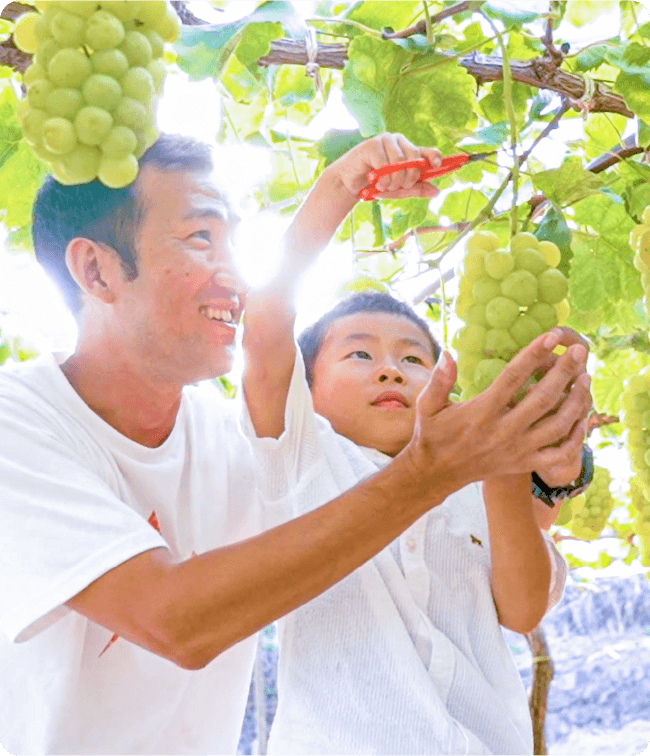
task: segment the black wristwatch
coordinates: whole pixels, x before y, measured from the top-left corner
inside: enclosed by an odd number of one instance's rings
[[[579,476],[567,486],[551,488],[540,477],[537,473],[533,472],[531,478],[533,496],[541,500],[550,507],[553,507],[557,501],[561,501],[578,495],[584,491],[592,481],[594,472],[593,457],[593,453],[588,445],[584,444],[582,448],[582,467]]]

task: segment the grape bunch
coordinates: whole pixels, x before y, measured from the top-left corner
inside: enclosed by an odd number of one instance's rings
[[[508,249],[501,248],[498,237],[490,231],[480,230],[469,238],[459,282],[456,313],[465,325],[454,335],[453,345],[458,353],[458,381],[462,391],[462,399],[469,399],[487,387],[516,353],[542,333],[567,320],[570,310],[567,298],[568,281],[562,272],[557,269],[561,256],[559,248],[551,241],[539,241],[532,233],[522,232],[513,236]]]
[[[650,368],[645,368],[627,381],[622,398],[622,421],[627,433],[627,448],[635,475],[632,480],[632,505],[635,517],[635,531],[641,541],[642,561],[650,567]]]
[[[616,500],[610,492],[611,475],[607,469],[595,465],[593,481],[584,493],[569,500],[571,505],[571,520],[566,525],[576,537],[585,540],[594,540],[599,536],[616,504]]]
[[[22,77],[27,93],[19,105],[18,116],[25,139],[59,182],[68,185],[87,183],[97,178],[112,189],[127,186],[137,177],[139,158],[158,136],[155,126],[155,99],[162,91],[166,70],[162,59],[165,42],[173,42],[179,34],[180,24],[173,8],[163,0],[35,0],[36,11],[22,14],[16,23],[13,35],[18,48],[33,55],[33,61]]]
[[[646,314],[650,318],[650,205],[642,212],[641,223],[635,226],[630,233],[629,238],[629,243],[631,248],[634,253],[634,265],[641,275],[641,282],[644,294],[644,302]]]

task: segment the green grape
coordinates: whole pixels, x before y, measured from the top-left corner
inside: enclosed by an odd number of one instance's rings
[[[71,13],[73,13],[87,19],[98,9],[98,3],[93,0],[62,0],[59,4],[63,9]]]
[[[114,113],[115,120],[118,125],[124,125],[135,131],[140,130],[145,128],[149,120],[148,114],[146,109],[142,103],[127,97],[123,97],[118,104]]]
[[[573,514],[571,503],[572,499],[565,499],[561,504],[559,513],[555,521],[555,525],[560,526],[565,526],[571,521]]]
[[[466,293],[461,293],[457,296],[455,304],[455,312],[458,317],[465,319],[466,314],[475,303],[471,293],[464,292]]]
[[[164,41],[160,35],[153,29],[142,29],[141,33],[145,35],[151,45],[152,53],[152,57],[155,59],[160,58],[164,53]]]
[[[507,363],[501,359],[484,359],[478,363],[475,370],[474,377],[474,384],[479,392],[488,387],[501,372]]]
[[[48,95],[53,91],[54,87],[52,83],[47,79],[42,79],[35,81],[28,87],[27,98],[30,106],[34,108],[45,109],[47,101]]]
[[[556,311],[558,320],[558,325],[563,325],[567,320],[570,314],[570,304],[568,299],[564,299],[559,302],[553,305]]]
[[[123,158],[102,157],[99,165],[98,174],[100,181],[110,188],[122,188],[132,183],[138,175],[138,161],[133,155],[129,155]]]
[[[458,349],[467,353],[475,353],[479,354],[483,350],[485,342],[485,337],[487,332],[485,328],[481,326],[473,324],[467,324],[455,334],[454,339]]]
[[[88,19],[85,36],[87,44],[94,50],[105,50],[113,48],[119,45],[123,41],[125,34],[125,30],[121,21],[114,15],[104,10],[98,10]]]
[[[482,359],[480,355],[469,353],[464,353],[459,355],[457,362],[458,377],[460,381],[464,381],[467,385],[473,383],[475,368]]]
[[[41,13],[45,13],[49,10],[54,9],[58,10],[61,6],[57,0],[35,0],[31,4],[38,9]]]
[[[149,102],[153,97],[155,93],[154,83],[150,73],[145,68],[139,67],[134,67],[129,69],[120,81],[125,96],[145,103]]]
[[[46,111],[39,109],[28,108],[23,115],[21,125],[24,137],[28,144],[35,146],[42,144],[42,136],[43,126],[50,116]]]
[[[165,0],[147,0],[146,2],[142,2],[138,10],[136,18],[143,23],[152,26],[161,21],[167,10],[167,5]]]
[[[53,173],[56,169],[55,177],[62,183],[74,185],[79,184],[88,183],[96,178],[100,160],[100,152],[98,148],[84,145],[80,145],[72,151],[63,156],[53,164]]]
[[[482,277],[485,273],[485,254],[480,250],[467,253],[463,261],[464,277],[471,281],[475,281]]]
[[[81,109],[75,117],[74,123],[79,140],[85,145],[92,146],[101,144],[107,136],[113,125],[113,119],[110,113],[102,109],[95,106],[86,106]]]
[[[538,277],[539,293],[539,299],[542,301],[552,305],[560,302],[567,296],[568,290],[568,281],[562,272],[557,269],[551,268],[541,273]]]
[[[541,327],[537,320],[525,313],[521,313],[509,329],[510,334],[520,349],[522,348],[539,336],[543,332]]]
[[[544,256],[539,250],[530,248],[525,248],[518,251],[515,255],[515,268],[518,270],[525,270],[530,271],[533,275],[537,276],[549,267]]]
[[[88,104],[102,108],[110,112],[114,110],[122,97],[122,92],[120,84],[113,78],[104,74],[93,74],[85,80],[82,89],[83,95]]]
[[[573,515],[569,528],[575,536],[587,540],[593,540],[599,537],[616,502],[609,489],[611,481],[611,474],[604,468],[595,465],[593,481],[585,493],[583,506],[579,506],[576,501],[577,497],[573,500]]]
[[[49,65],[51,61],[63,48],[52,38],[40,44],[33,58],[34,62],[49,73]]]
[[[39,45],[39,41],[36,35],[35,27],[40,18],[38,13],[27,12],[19,17],[14,28],[13,37],[16,47],[26,53],[33,54],[38,50]]]
[[[501,292],[501,288],[498,282],[486,276],[484,276],[475,283],[472,290],[472,296],[476,302],[486,304],[496,297],[500,296]]]
[[[66,88],[56,88],[49,93],[46,103],[46,110],[53,116],[58,116],[66,118],[73,118],[83,104],[83,98],[81,93],[78,89]]]
[[[62,47],[78,48],[83,44],[85,38],[86,22],[84,18],[64,10],[62,10],[55,15],[51,23],[50,28],[53,36]]]
[[[554,268],[558,266],[561,260],[561,252],[559,248],[554,242],[544,240],[539,242],[539,251],[543,256],[549,266]]]
[[[641,223],[645,225],[646,226],[650,226],[650,205],[648,205],[644,210],[642,213],[641,218]]]
[[[78,50],[67,48],[58,51],[50,61],[48,67],[48,75],[50,79],[57,87],[72,88],[79,88],[92,71],[90,63],[86,55]]]
[[[528,315],[538,322],[543,332],[547,331],[554,327],[558,324],[558,317],[557,312],[553,306],[543,302],[535,302],[527,311]]]
[[[132,67],[145,67],[152,61],[152,48],[150,43],[145,35],[137,31],[128,31],[119,49],[123,52]]]
[[[501,283],[500,290],[503,295],[513,300],[522,306],[526,306],[533,305],[537,299],[538,293],[538,282],[534,275],[528,271],[524,270],[515,270],[506,277]]]
[[[106,138],[101,144],[100,148],[104,156],[116,159],[122,159],[133,153],[137,147],[137,141],[135,133],[130,129],[121,125],[116,125],[111,129]]]
[[[141,155],[155,143],[158,138],[158,131],[152,127],[141,130],[135,131],[138,144],[135,154],[138,159]]]
[[[486,332],[484,347],[484,353],[486,357],[495,358],[499,358],[508,361],[516,354],[519,348],[513,338],[507,330],[503,329],[491,329]],[[478,380],[474,382],[478,385]]]
[[[174,11],[170,8],[168,8],[164,16],[154,24],[154,28],[166,42],[171,43],[175,42],[177,40],[180,33],[180,23],[178,18]]]
[[[68,153],[77,146],[77,136],[74,127],[70,121],[64,118],[57,117],[47,119],[43,126],[43,144],[48,150],[56,155],[62,155]]]
[[[479,251],[483,253],[494,251],[499,248],[500,244],[499,240],[496,234],[487,230],[481,230],[473,233],[473,235],[468,239],[466,247],[467,253],[471,253]]]
[[[510,245],[510,249],[513,255],[516,255],[520,251],[527,248],[538,249],[539,243],[536,237],[532,233],[526,232],[521,232],[516,234],[511,238]]]
[[[515,261],[512,255],[508,252],[504,250],[496,250],[486,254],[484,263],[485,271],[493,278],[497,280],[501,280],[514,270],[515,265]]]
[[[154,59],[146,67],[154,82],[155,94],[158,95],[162,94],[165,79],[167,71],[166,67],[162,60]]]
[[[32,63],[26,70],[23,75],[23,83],[28,88],[30,84],[40,79],[43,79],[47,77],[47,71],[41,66],[36,63]]]
[[[100,3],[102,9],[114,15],[122,22],[126,22],[138,17],[141,7],[143,3],[137,0],[101,0]]]
[[[468,307],[463,316],[463,320],[467,323],[471,323],[485,327],[488,326],[488,321],[486,315],[486,306],[480,303],[476,303]]]
[[[519,315],[519,305],[511,299],[501,296],[497,296],[488,302],[485,309],[485,316],[490,326],[497,329],[507,329],[514,324]]]
[[[105,50],[97,51],[92,54],[90,59],[92,67],[95,73],[107,75],[119,80],[129,70],[129,64],[127,58],[121,50],[116,49]]]
[[[57,11],[44,14],[37,14],[38,17],[34,23],[33,32],[38,44],[39,45],[52,38],[52,34],[50,28],[50,24],[53,17]]]

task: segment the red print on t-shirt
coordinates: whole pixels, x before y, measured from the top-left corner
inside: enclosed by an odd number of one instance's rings
[[[149,517],[147,521],[158,533],[162,533],[161,532],[160,526],[154,509]],[[99,655],[100,658],[118,639],[119,635],[115,632],[108,642]]]

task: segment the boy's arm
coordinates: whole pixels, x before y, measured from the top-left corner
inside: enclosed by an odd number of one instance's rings
[[[531,495],[531,480],[528,474],[492,478],[484,482],[483,487],[490,536],[492,565],[492,588],[500,623],[516,632],[525,633],[537,626],[548,608],[551,573],[548,551],[540,530],[548,530],[559,514],[560,504],[551,508]],[[581,421],[574,429],[566,449],[566,455],[560,464],[545,469],[543,479],[553,486],[566,485],[580,474],[582,463],[582,443],[584,438],[585,422]]]
[[[367,184],[366,175],[370,170],[387,164],[426,157],[433,166],[439,162],[440,154],[436,149],[416,147],[399,134],[384,134],[357,145],[325,170],[310,192],[283,238],[283,256],[279,270],[272,281],[263,288],[248,292],[244,320],[245,326],[243,340],[245,359],[243,389],[250,417],[258,437],[279,437],[284,429],[284,410],[295,358],[294,330],[294,296],[302,275],[327,245],[337,228],[357,202],[359,191]],[[388,198],[419,196],[434,197],[438,190],[428,182],[419,182],[419,170],[414,169],[385,176],[376,184],[382,196]]]

